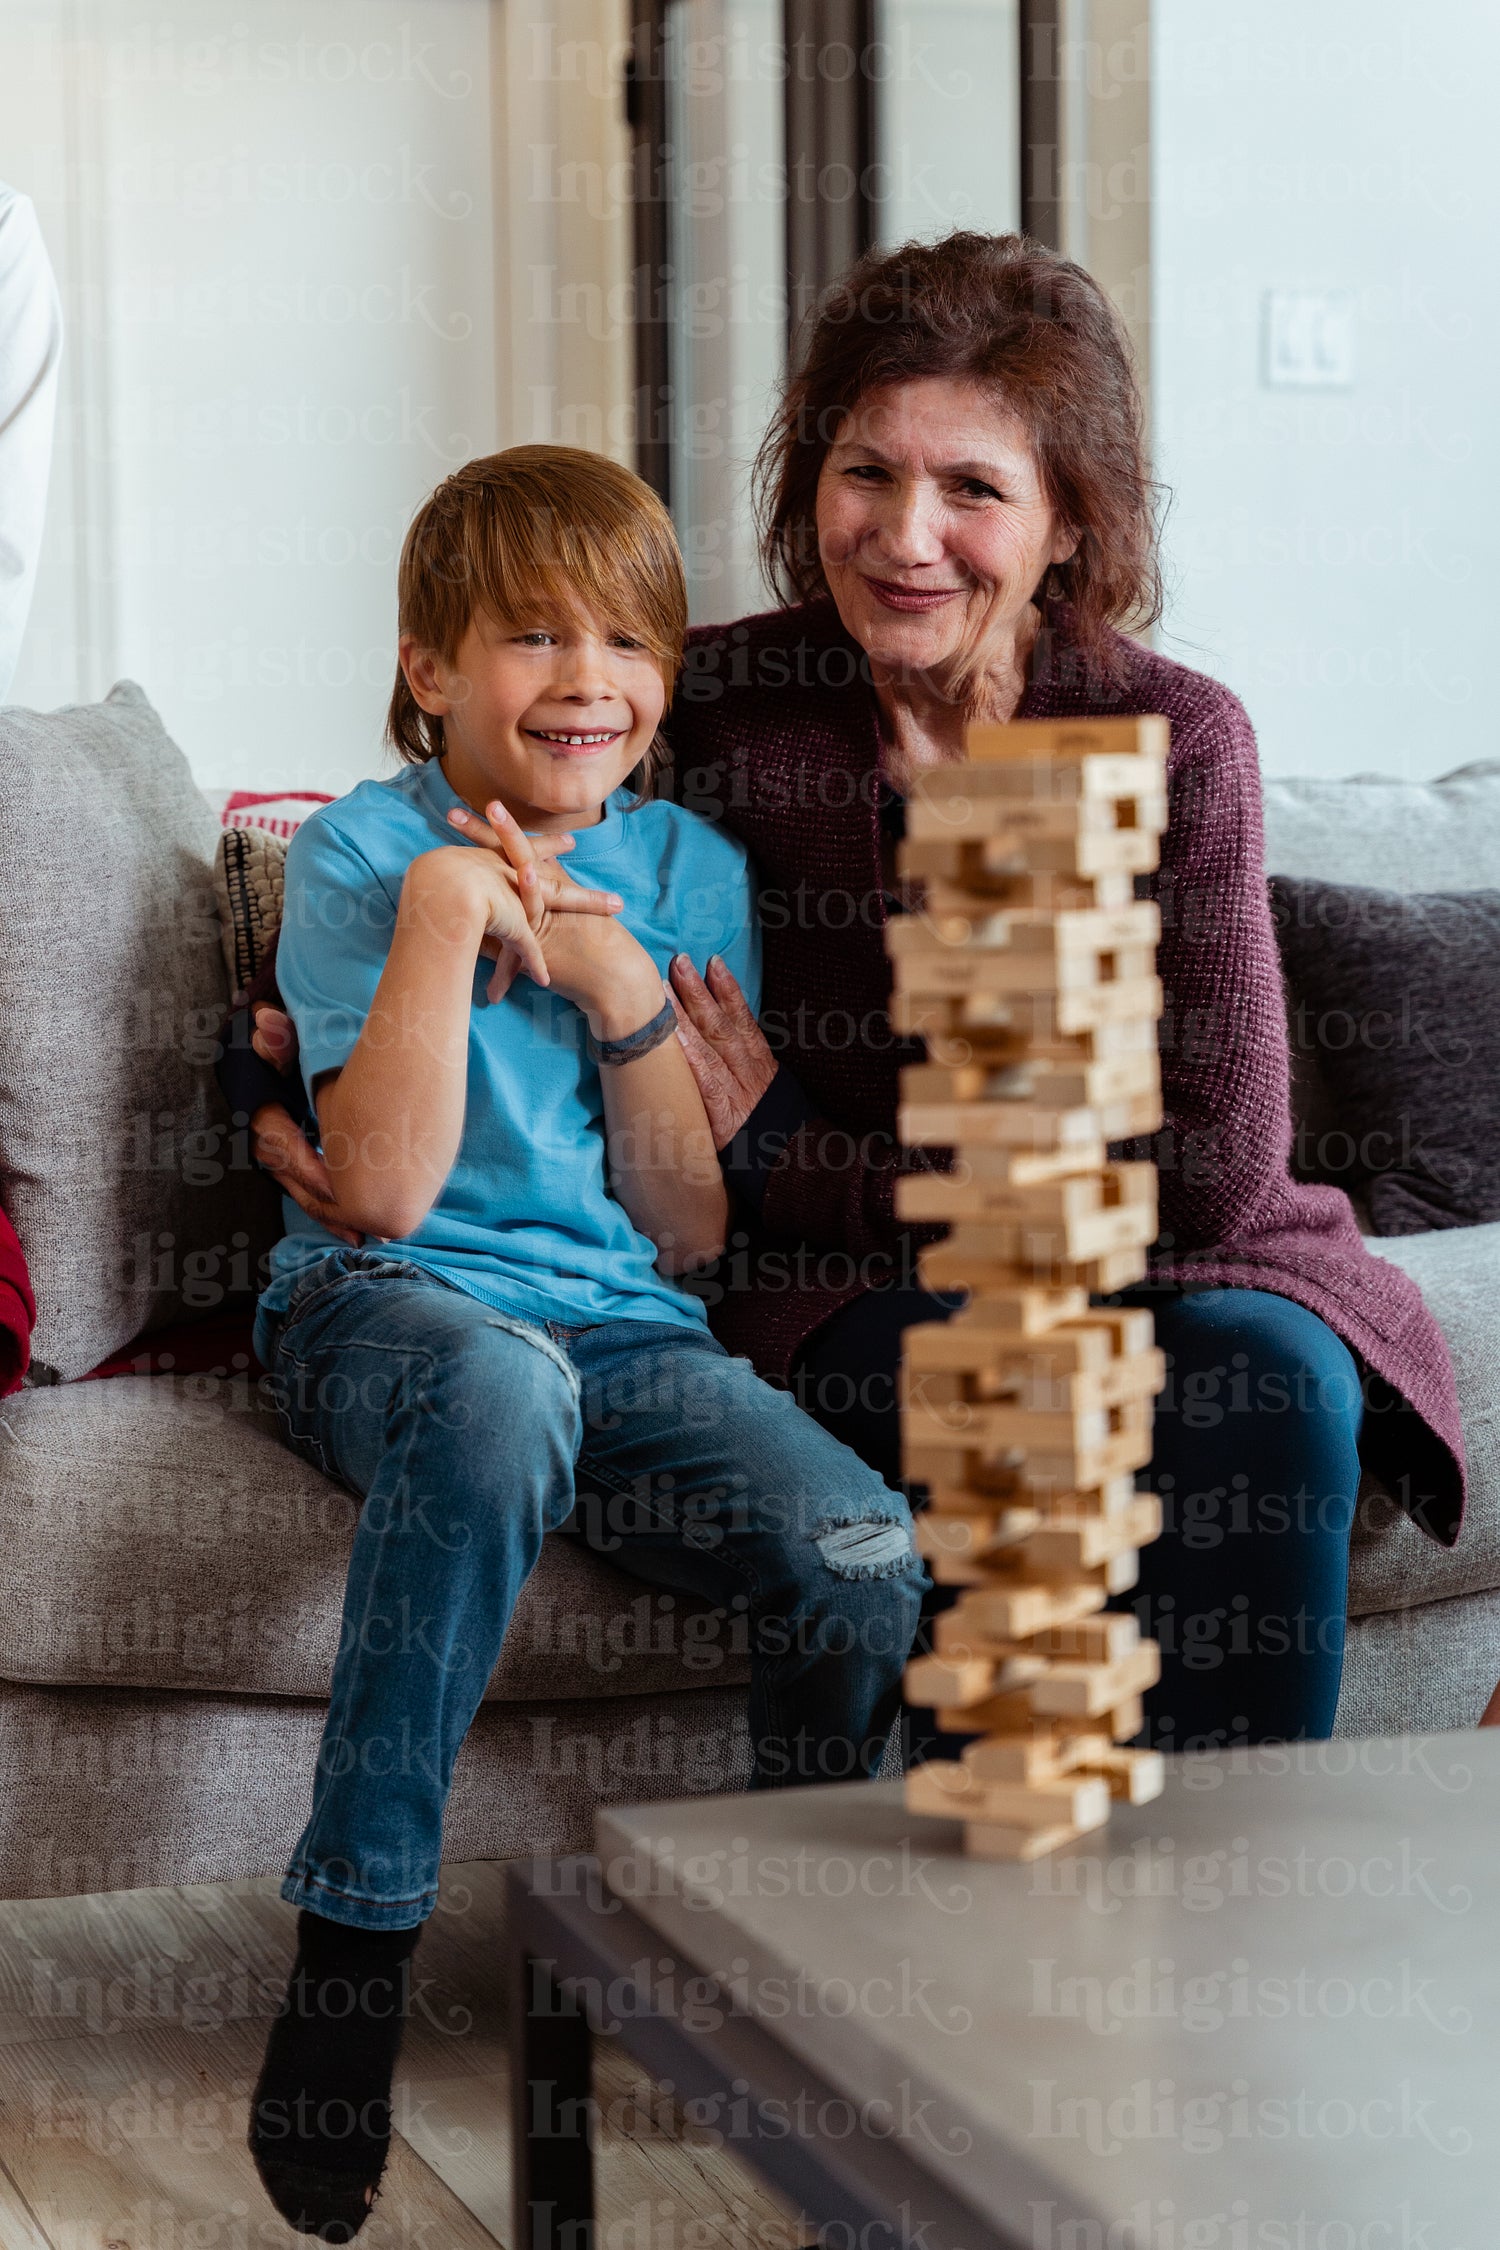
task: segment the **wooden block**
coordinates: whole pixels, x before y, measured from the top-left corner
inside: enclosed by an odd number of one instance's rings
[[[1017,1465],[1008,1461],[986,1462],[978,1456],[968,1459],[961,1449],[920,1444],[908,1435],[903,1438],[903,1474],[928,1489],[929,1495],[942,1494],[938,1506],[963,1512],[973,1508],[980,1499],[1037,1507],[1022,1485]]]
[[[1054,1016],[1059,1033],[1078,1033],[1096,1025],[1143,1021],[1156,1025],[1164,1007],[1163,990],[1153,966],[1132,977],[1123,976],[1057,997]]]
[[[934,1707],[935,1722],[940,1731],[973,1735],[1029,1736],[1045,1731],[1056,1722],[1040,1718],[1033,1709],[1029,1692],[1022,1690],[1011,1693],[999,1693],[967,1708],[954,1706]]]
[[[1121,826],[1123,807],[1111,822],[1100,820],[1090,807],[1078,818],[1027,829],[1018,825],[1013,811],[1000,803],[940,812],[928,807],[919,823],[922,834],[909,832],[898,863],[898,880],[914,887],[935,879],[943,890],[1047,905],[1074,894],[1099,904],[1129,903],[1135,896],[1136,877],[1157,865],[1165,806],[1159,799],[1152,808],[1141,802],[1130,805],[1127,825]],[[1065,856],[1072,863],[1052,868],[1038,864],[1043,849]],[[1120,838],[1129,838],[1138,824],[1142,833],[1129,850],[1120,851]]]
[[[935,1650],[950,1661],[985,1660],[1003,1665],[1025,1655],[1041,1665],[1069,1661],[1111,1666],[1133,1655],[1142,1645],[1137,1620],[1128,1612],[1104,1612],[1063,1626],[1044,1628],[1021,1640],[1003,1640],[977,1630],[965,1611],[966,1595],[952,1608],[939,1614],[932,1623]]]
[[[1121,1141],[1157,1131],[1162,1121],[1162,1107],[1159,1092],[1075,1109],[1052,1109],[1030,1102],[1003,1102],[903,1105],[898,1110],[898,1137],[907,1147],[955,1149],[965,1162],[980,1152],[1018,1150],[1045,1152],[1076,1149],[1104,1138]]]
[[[1026,853],[1027,864],[1033,872],[1085,879],[1111,874],[1130,876],[1150,872],[1159,864],[1159,838],[1166,825],[1166,807],[1164,798],[1154,806],[1136,806],[1131,824],[1100,832],[1078,834],[1070,838],[1041,837]]]
[[[985,1507],[1016,1514],[1018,1531],[1022,1515],[1029,1519],[1026,1528],[1034,1528],[1042,1519],[1044,1503],[1025,1495],[1013,1470],[1006,1467],[987,1484],[983,1481],[973,1486],[951,1483],[946,1477],[936,1480],[924,1479],[928,1493],[927,1506],[922,1512],[930,1516],[972,1514]],[[954,1458],[950,1455],[945,1457],[947,1467],[951,1470]]]
[[[1014,1041],[1009,1055],[986,1055],[961,1063],[936,1062],[908,1067],[900,1073],[900,1103],[915,1107],[989,1101],[1023,1101],[1057,1109],[1110,1102],[1135,1094],[1160,1091],[1160,1064],[1155,1045],[1094,1058],[1081,1051],[1083,1042],[1073,1041],[1074,1053],[1036,1056]],[[1132,1036],[1151,1027],[1131,1025],[1117,1028]]]
[[[1080,1621],[1102,1609],[1105,1597],[1101,1589],[1090,1586],[1063,1588],[1036,1585],[1008,1587],[993,1584],[982,1591],[964,1595],[949,1615],[960,1617],[967,1624],[1001,1642],[1027,1641],[1035,1633]]]
[[[1151,871],[1159,862],[1160,836],[1166,825],[1166,799],[1140,800],[1130,806],[1127,822],[1098,817],[1106,808],[1081,807],[1057,812],[1023,811],[1004,799],[976,796],[950,803],[908,801],[907,833],[913,844],[946,843],[956,840],[981,842],[985,866],[995,874],[1088,881],[1110,876],[1130,878]]]
[[[1107,1594],[1111,1596],[1129,1591],[1139,1581],[1139,1549],[1130,1548],[1113,1557],[1101,1569],[1100,1576]]]
[[[999,722],[973,721],[965,731],[966,756],[975,763],[990,760],[1074,760],[1101,755],[1143,757],[1160,766],[1169,754],[1170,726],[1166,718],[1155,715]]]
[[[1077,1738],[1055,1732],[1027,1737],[981,1737],[965,1746],[958,1762],[982,1782],[1030,1783],[1051,1779],[1072,1768],[1071,1750]],[[1123,1755],[1103,1736],[1089,1739],[1091,1756]]]
[[[927,1816],[958,1818],[1044,1831],[1061,1826],[1084,1829],[1100,1825],[1108,1816],[1111,1790],[1104,1776],[1083,1774],[1021,1782],[987,1780],[962,1763],[934,1759],[906,1775],[905,1802],[909,1811]]]
[[[1025,1645],[1040,1653],[1058,1658],[1080,1658],[1092,1662],[1114,1663],[1131,1653],[1140,1645],[1139,1624],[1129,1612],[1110,1612],[1043,1630]]]
[[[1018,1336],[977,1321],[973,1315],[981,1300],[944,1322],[932,1322],[906,1330],[903,1337],[903,1365],[913,1373],[986,1373],[1022,1381],[1058,1380],[1087,1373],[1102,1381],[1141,1362],[1155,1349],[1148,1332],[1145,1345],[1127,1354],[1119,1351],[1114,1330],[1104,1320],[1092,1317],[1056,1324],[1040,1336]]]
[[[1078,1286],[1049,1287],[1020,1278],[1003,1291],[978,1293],[955,1319],[962,1322],[967,1332],[984,1332],[1015,1339],[1044,1337],[1063,1324],[1076,1321],[1089,1313],[1087,1293]]]
[[[1129,1249],[1144,1249],[1156,1237],[1156,1211],[1138,1204],[1124,1204],[1063,1216],[1039,1214],[1035,1221],[985,1212],[927,1210],[919,1215],[949,1221],[953,1230],[944,1242],[930,1247],[946,1254],[949,1263],[964,1257],[979,1267],[1016,1266],[1033,1270],[1087,1264]],[[946,1193],[934,1186],[926,1201],[962,1205],[966,1190],[950,1187]]]
[[[1102,1171],[1107,1161],[1105,1144],[1102,1140],[1061,1149],[1035,1151],[1007,1148],[958,1151],[955,1160],[967,1176],[991,1185],[1022,1189]]]
[[[901,1409],[902,1434],[909,1446],[935,1451],[945,1446],[963,1452],[993,1453],[1012,1449],[1035,1450],[1050,1457],[1089,1459],[1112,1438],[1111,1410],[1084,1409],[1062,1413],[1042,1412],[1008,1403],[934,1402],[919,1398]],[[1086,1476],[1078,1477],[1080,1484],[1092,1481]]]
[[[1137,1695],[1127,1699],[1107,1716],[1107,1730],[1116,1743],[1125,1743],[1139,1733],[1144,1723],[1144,1712],[1141,1697]]]
[[[1029,1024],[1037,1027],[1039,1035],[1075,1036],[1105,1024],[1148,1022],[1154,1026],[1162,1013],[1164,992],[1154,972],[1133,980],[1120,978],[1080,988],[1061,995],[964,993],[931,995],[914,992],[892,992],[888,1020],[902,1034],[940,1040],[955,1040],[996,1028],[1025,1030]]]
[[[969,1589],[988,1583],[991,1574],[987,1564],[979,1560],[938,1552],[925,1556],[929,1575],[935,1586]]]
[[[1050,1577],[1060,1574],[1042,1560],[1047,1544],[1065,1566],[1090,1569],[1122,1550],[1150,1544],[1161,1532],[1161,1502],[1156,1494],[1136,1493],[1122,1509],[1079,1509],[1068,1515],[1066,1500],[1048,1501],[1043,1510],[1043,1522],[1020,1561]],[[1085,1547],[1075,1557],[1064,1543],[1074,1535],[1087,1533]]]
[[[1042,1106],[1058,1108],[1109,1104],[1136,1096],[1160,1092],[1160,1062],[1155,1049],[1148,1053],[1126,1053],[1070,1064],[1048,1059],[1013,1066],[1005,1078],[1015,1090],[1003,1098],[1024,1099]]]
[[[1033,1532],[1042,1520],[1035,1509],[996,1510],[983,1513],[927,1510],[917,1515],[914,1526],[917,1551],[928,1562],[953,1561],[982,1564],[987,1557]]]
[[[1085,910],[1116,911],[1135,903],[1135,878],[1132,872],[1111,870],[1094,875],[1017,871],[1005,865],[994,869],[984,863],[984,844],[928,842],[898,849],[898,875],[903,885],[920,888],[922,911],[934,914],[977,912],[987,903],[1017,911],[1040,911],[1052,914]],[[922,855],[928,855],[929,865],[920,864]]]
[[[1069,1826],[1061,1826],[1048,1830],[1033,1830],[1020,1827],[966,1822],[964,1828],[964,1851],[967,1856],[994,1861],[1028,1863],[1076,1841],[1090,1830]],[[1101,1821],[1093,1823],[1093,1827],[1104,1825]]]
[[[961,1245],[952,1247],[945,1241],[922,1248],[918,1254],[918,1278],[924,1287],[935,1290],[965,1289],[986,1295],[1001,1294],[1031,1281],[1074,1286],[1101,1293],[1122,1289],[1143,1278],[1148,1268],[1145,1249],[1134,1245],[1088,1261],[1060,1261],[1034,1266],[1007,1265],[981,1258]]]
[[[929,767],[915,780],[908,795],[908,808],[955,808],[961,818],[966,806],[998,803],[1010,807],[1017,821],[1033,828],[1073,818],[1114,821],[1116,807],[1124,803],[1161,800],[1166,790],[1160,764],[1147,755],[1125,753],[1067,760],[969,760]]]
[[[1103,941],[1073,946],[944,942],[916,918],[893,922],[886,933],[895,995],[923,994],[935,997],[1064,995],[1110,983],[1130,984],[1148,979],[1156,973],[1154,943]]]
[[[950,1361],[960,1358],[965,1339],[960,1339],[946,1368],[905,1355],[898,1383],[901,1406],[943,1412],[950,1427],[962,1426],[958,1408],[1006,1401],[1019,1410],[1052,1415],[1092,1415],[1090,1427],[1108,1431],[1111,1409],[1151,1399],[1162,1388],[1164,1357],[1158,1350],[1079,1369],[1065,1353],[1053,1354],[1042,1345],[1029,1354],[1008,1354],[969,1343],[969,1364],[954,1366]]]
[[[1141,1353],[1154,1346],[1155,1332],[1153,1315],[1148,1308],[1091,1307],[1087,1317],[1089,1325],[1109,1328],[1115,1339],[1114,1350],[1122,1356]]]
[[[930,1322],[903,1332],[902,1363],[910,1375],[944,1372],[975,1373],[990,1369],[1059,1377],[1085,1371],[1101,1375],[1113,1364],[1131,1364],[1114,1356],[1109,1334],[1101,1324],[1060,1324],[1038,1338],[1028,1339],[972,1324],[967,1309],[945,1322]]]
[[[946,814],[954,831],[973,834],[972,818],[992,807],[1002,808],[1024,836],[1165,824],[1165,784],[1159,765],[1148,758],[1123,756],[1050,763],[969,761],[927,768],[909,791],[907,808]]]
[[[1154,1196],[1148,1202],[1136,1177],[1125,1180],[1116,1175],[1155,1172],[1150,1164],[1102,1166],[1096,1171],[1077,1171],[1034,1183],[1016,1184],[1002,1174],[998,1180],[974,1168],[975,1151],[971,1147],[959,1150],[953,1169],[946,1173],[933,1172],[901,1176],[895,1183],[896,1216],[909,1221],[951,1221],[962,1218],[1009,1219],[1033,1231],[1050,1227],[1059,1230],[1069,1244],[1090,1246],[1067,1249],[1069,1257],[1094,1256],[1100,1247],[1117,1247],[1121,1240],[1155,1240],[1157,1217]],[[1139,1215],[1129,1220],[1118,1217],[1122,1211]]]
[[[1031,1689],[1033,1707],[1038,1713],[1060,1717],[1094,1718],[1113,1711],[1123,1703],[1156,1683],[1160,1675],[1160,1652],[1155,1642],[1145,1641],[1111,1663],[1054,1661]]]
[[[903,1433],[916,1448],[952,1448],[992,1453],[1016,1447],[1040,1453],[1085,1453],[1127,1436],[1150,1436],[1152,1414],[1148,1396],[1129,1396],[1118,1402],[1098,1406],[1089,1401],[1084,1377],[1056,1387],[1063,1404],[1046,1407],[1009,1395],[974,1397],[975,1380],[961,1375],[917,1375],[901,1410]],[[1076,1483],[1088,1486],[1103,1480],[1081,1475]],[[948,1396],[955,1387],[972,1395]]]
[[[980,1489],[988,1466],[1002,1470],[1007,1488],[1016,1487],[1021,1504],[1043,1504],[1026,1496],[1045,1492],[1048,1524],[1056,1514],[1056,1494],[1065,1488],[1090,1491],[1148,1463],[1153,1451],[1149,1412],[1139,1401],[1108,1410],[1124,1422],[1118,1432],[1099,1425],[1100,1417],[1034,1414],[1024,1409],[985,1405],[960,1408],[964,1421],[947,1420],[941,1408],[912,1407],[903,1413],[904,1473],[923,1482]],[[1061,1545],[1037,1550],[1036,1567],[1057,1575],[1051,1555],[1063,1556]]]
[[[918,1076],[901,1078],[903,1100],[971,1098],[934,1079],[923,1084],[920,1074],[923,1068],[959,1072],[1008,1070],[1024,1066],[1049,1070],[1159,1053],[1159,1027],[1155,1020],[1139,1017],[1092,1025],[1076,1032],[1059,1030],[1050,1018],[1046,995],[1034,1001],[1023,995],[1016,1006],[1003,1008],[992,1022],[967,1022],[951,1033],[929,1018],[925,1028],[930,1062],[924,1066],[911,1066]]]
[[[907,1147],[959,1148],[965,1153],[989,1150],[1040,1152],[1064,1152],[1098,1144],[1105,1136],[1107,1120],[1102,1107],[1090,1106],[1064,1110],[1029,1102],[903,1104],[898,1107],[897,1138]],[[1115,1138],[1131,1137],[1117,1132]]]
[[[1165,1760],[1161,1753],[1149,1750],[1131,1749],[1112,1745],[1107,1750],[1095,1750],[1074,1769],[1098,1774],[1108,1782],[1112,1798],[1133,1804],[1149,1803],[1163,1792],[1165,1781]]]
[[[1087,1571],[1104,1564],[1125,1551],[1137,1549],[1159,1537],[1162,1519],[1160,1500],[1156,1495],[1141,1495],[1122,1516],[1081,1516],[1069,1523],[1049,1515],[1025,1541],[1015,1558],[1018,1566],[1048,1576],[1064,1576],[1075,1571]]]
[[[904,1671],[904,1691],[908,1701],[942,1710],[981,1704],[994,1690],[995,1666],[987,1660],[977,1659],[952,1660],[945,1657],[923,1656],[910,1661]]]
[[[1049,1521],[1056,1517],[1071,1520],[1082,1517],[1119,1518],[1126,1516],[1136,1496],[1134,1474],[1107,1478],[1100,1485],[1068,1488],[1031,1485],[1022,1486],[1018,1475],[1016,1482],[1023,1504],[1036,1508],[1041,1521]]]
[[[952,1661],[985,1660],[1000,1665],[1020,1652],[1027,1652],[1040,1646],[1041,1636],[1037,1635],[1026,1641],[1004,1641],[979,1632],[961,1615],[962,1601],[968,1597],[961,1594],[959,1603],[952,1608],[939,1613],[933,1621],[933,1641],[936,1652]]]
[[[1161,936],[1161,912],[1154,901],[1140,900],[1115,909],[1083,908],[1059,911],[990,905],[984,901],[973,901],[966,912],[927,910],[891,920],[885,931],[886,952],[893,960],[959,948],[969,952],[1014,951],[1047,954],[1112,954],[1122,948],[1155,948]]]

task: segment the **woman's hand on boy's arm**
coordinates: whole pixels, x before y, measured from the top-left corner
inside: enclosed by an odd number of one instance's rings
[[[324,1160],[285,1106],[267,1101],[251,1115],[250,1126],[254,1159],[302,1209],[351,1246],[360,1247],[365,1237],[342,1221]],[[298,1041],[291,1018],[267,1001],[253,1006],[252,1048],[285,1075],[297,1068]]]
[[[670,965],[671,996],[679,1018],[681,1040],[705,1105],[717,1149],[726,1149],[755,1110],[777,1075],[777,1063],[767,1040],[736,978],[720,956],[711,956],[703,978],[686,954],[679,954]]]

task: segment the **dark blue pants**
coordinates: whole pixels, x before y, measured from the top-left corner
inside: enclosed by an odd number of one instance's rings
[[[1136,1610],[1143,1631],[1162,1644],[1162,1680],[1146,1699],[1148,1741],[1162,1748],[1189,1749],[1268,1740],[1327,1737],[1332,1729],[1342,1669],[1350,1530],[1360,1474],[1359,1447],[1364,1407],[1359,1366],[1346,1346],[1316,1314],[1267,1292],[1231,1289],[1174,1292],[1152,1287],[1111,1301],[1150,1304],[1167,1361],[1168,1384],[1156,1403],[1155,1452],[1144,1481],[1163,1498],[1163,1537],[1141,1552],[1140,1584],[1113,1606]],[[903,1327],[948,1316],[963,1299],[900,1289],[867,1294],[842,1310],[808,1341],[793,1380],[798,1401],[891,1483],[900,1471],[895,1376]],[[912,1753],[953,1755],[959,1744],[916,1717]],[[930,1604],[947,1607],[953,1590],[939,1589]]]

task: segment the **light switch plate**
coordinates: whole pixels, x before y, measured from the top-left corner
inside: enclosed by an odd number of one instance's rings
[[[1354,384],[1355,320],[1353,297],[1345,292],[1275,290],[1264,295],[1264,382],[1271,388],[1348,389]]]

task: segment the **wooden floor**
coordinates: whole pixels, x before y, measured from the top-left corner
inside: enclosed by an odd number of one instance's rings
[[[0,1905],[0,2250],[274,2250],[308,2241],[282,2225],[264,2198],[244,2144],[248,2099],[290,1961],[295,1918],[270,1881]],[[417,1957],[424,1993],[406,2037],[395,2105],[399,2129],[382,2195],[359,2240],[371,2250],[465,2250],[510,2241],[507,2079],[500,1991],[501,1868],[453,1866]],[[603,2115],[597,2166],[601,2250],[791,2250],[804,2238],[792,2213],[711,2139],[684,2127],[670,2103],[609,2039],[596,2042],[595,2085]]]

